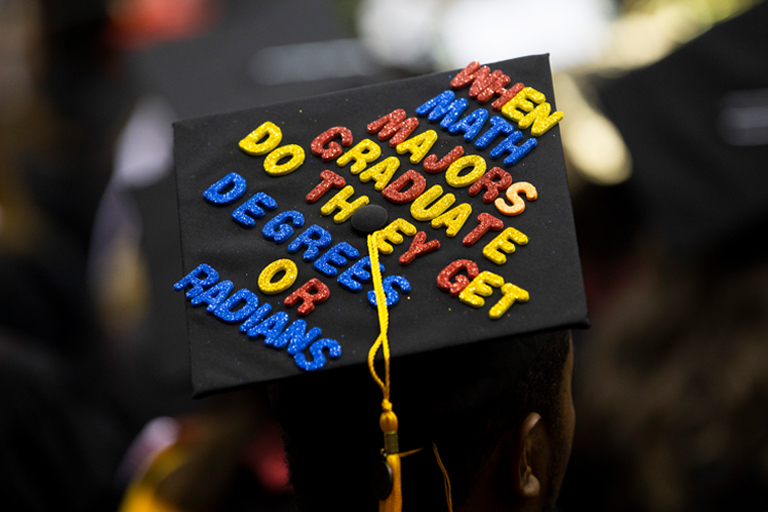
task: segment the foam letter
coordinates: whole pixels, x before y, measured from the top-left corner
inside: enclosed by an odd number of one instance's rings
[[[339,144],[331,141],[335,138],[340,136],[342,141],[342,145],[346,147],[350,146],[353,141],[353,136],[350,130],[345,127],[338,126],[329,129],[316,137],[312,142],[310,148],[313,155],[319,157],[325,162],[332,160],[342,154],[343,150]],[[324,148],[325,144],[328,144],[328,148]]]
[[[238,143],[239,147],[245,152],[250,155],[255,156],[266,154],[273,150],[282,141],[282,134],[280,128],[268,121],[261,125]]]
[[[398,109],[367,125],[367,133],[374,134],[378,132],[378,139],[382,141],[388,140],[391,147],[395,147],[409,137],[412,132],[418,127],[419,123],[418,119],[414,117],[406,119],[406,112],[402,109]]]
[[[368,163],[375,161],[381,154],[381,149],[379,145],[369,139],[364,139],[337,159],[337,166],[343,167],[354,160],[355,163],[351,166],[350,171],[352,174],[357,175],[365,169]]]
[[[516,248],[513,241],[520,245],[524,245],[528,243],[528,239],[526,235],[512,227],[508,227],[503,231],[487,245],[483,249],[483,255],[491,261],[499,265],[503,264],[508,260],[505,254],[510,254],[514,253]]]

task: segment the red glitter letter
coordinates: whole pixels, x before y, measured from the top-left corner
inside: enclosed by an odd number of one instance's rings
[[[395,204],[404,204],[412,201],[422,193],[426,187],[426,179],[416,171],[414,169],[409,170],[385,188],[381,193],[386,199]],[[412,186],[405,192],[401,191],[410,184]]]
[[[291,294],[285,299],[284,304],[290,307],[300,301],[302,302],[297,311],[299,316],[306,316],[314,310],[315,304],[319,304],[325,301],[329,298],[330,292],[329,288],[323,282],[316,278],[313,278]]]
[[[504,227],[503,221],[487,213],[480,213],[478,216],[479,225],[463,239],[463,245],[468,247],[471,246],[481,238],[490,230],[499,231]]]
[[[429,155],[423,162],[423,166],[425,171],[432,174],[444,171],[450,165],[464,154],[464,150],[461,145],[455,147],[438,162],[436,154]]]
[[[426,242],[427,234],[423,231],[419,231],[415,236],[407,252],[400,256],[399,261],[400,265],[405,266],[411,263],[415,258],[432,252],[440,248],[440,242],[436,239]]]
[[[494,167],[485,173],[480,179],[470,186],[468,192],[470,196],[475,196],[483,189],[487,189],[482,199],[484,203],[489,204],[493,202],[499,195],[499,191],[507,189],[513,182],[512,176],[506,171],[498,167]]]
[[[510,77],[506,75],[500,70],[495,70],[491,73],[489,68],[483,66],[475,75],[469,94],[470,98],[476,98],[480,104],[485,103],[495,96],[504,94],[506,91],[505,87],[510,81]]]
[[[329,141],[339,136],[342,138],[342,145],[349,146],[353,143],[353,136],[351,131],[345,127],[338,126],[327,130],[315,138],[311,144],[311,151],[315,156],[319,157],[325,162],[329,161],[341,155],[342,149],[338,143]],[[323,146],[330,142],[326,150]]]
[[[492,103],[492,107],[494,111],[500,111],[506,103],[510,100],[525,87],[523,83],[518,82],[511,88],[503,91],[499,98]]]
[[[451,80],[450,85],[453,89],[460,89],[471,83],[474,79],[474,73],[480,68],[480,64],[478,61],[474,61],[469,64],[462,70]]]
[[[322,197],[330,188],[343,188],[346,184],[345,179],[341,176],[329,170],[323,170],[320,175],[322,179],[321,183],[316,186],[312,191],[307,194],[305,199],[308,204],[312,204]]]
[[[453,262],[444,268],[439,274],[437,278],[437,285],[441,290],[446,291],[453,297],[458,296],[461,291],[469,284],[470,280],[474,279],[480,273],[477,265],[473,260],[461,259]],[[466,270],[467,276],[465,276],[457,273],[462,270]],[[454,281],[450,280],[455,277]]]
[[[402,109],[398,109],[367,125],[367,132],[373,134],[378,132],[378,139],[383,141],[389,139],[390,146],[394,148],[400,143],[406,140],[414,130],[418,127],[419,123],[418,119],[414,117],[406,119],[406,112]]]

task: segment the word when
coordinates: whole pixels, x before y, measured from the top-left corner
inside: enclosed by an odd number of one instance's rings
[[[451,80],[450,84],[453,89],[460,89],[470,85],[469,96],[483,104],[497,96],[497,100],[492,103],[492,108],[496,111],[501,110],[502,114],[516,122],[520,128],[525,129],[532,125],[531,134],[538,137],[560,122],[565,117],[562,111],[551,112],[551,105],[547,102],[544,94],[519,82],[509,89],[505,87],[512,80],[500,70],[491,71],[487,66],[481,66],[479,62],[473,61],[455,76]]]

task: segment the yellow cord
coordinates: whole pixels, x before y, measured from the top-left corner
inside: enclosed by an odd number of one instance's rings
[[[380,329],[380,333],[370,350],[368,356],[368,365],[372,376],[382,390],[383,394],[383,400],[388,402],[390,394],[390,352],[387,334],[389,321],[388,314],[388,309],[386,305],[386,295],[383,290],[381,273],[379,263],[379,231],[368,235],[367,241],[370,260],[371,272],[376,300]],[[379,348],[382,348],[384,358],[385,370],[385,379],[383,382],[376,373],[374,366],[374,360]]]
[[[382,408],[383,412],[380,417],[380,427],[385,437],[385,450],[387,462],[393,471],[393,489],[388,498],[379,504],[379,512],[401,512],[402,508],[401,473],[400,459],[405,456],[420,451],[421,449],[412,450],[408,452],[400,453],[397,444],[397,437],[398,421],[393,409],[390,399],[390,352],[387,332],[389,323],[388,311],[379,263],[379,241],[380,231],[369,235],[367,241],[370,260],[371,272],[375,295],[380,328],[380,332],[368,355],[368,367],[373,378],[383,392]],[[438,464],[443,474],[445,487],[446,499],[449,512],[453,512],[450,479],[439,455],[436,444],[432,442],[433,450]],[[374,365],[375,357],[381,347],[383,353],[385,372],[384,381],[377,375]]]
[[[420,452],[424,449],[422,448],[417,448],[404,452],[400,452],[400,455],[401,459],[407,456],[415,454]]]
[[[373,378],[382,390],[383,395],[382,406],[382,412],[379,423],[384,436],[386,460],[393,473],[393,485],[392,492],[384,501],[380,501],[379,512],[401,512],[402,504],[400,455],[397,437],[398,421],[390,401],[390,352],[387,334],[389,321],[385,295],[382,284],[382,278],[379,263],[379,231],[369,235],[367,241],[371,267],[371,272],[376,299],[380,330],[379,336],[371,348],[368,355],[368,367]],[[383,381],[375,372],[374,360],[380,347],[384,355],[385,377]]]
[[[450,480],[446,469],[440,457],[436,444],[433,441],[432,445],[436,460],[443,474],[444,480],[445,490],[446,496],[446,500],[449,512],[453,512],[452,503],[452,496]]]

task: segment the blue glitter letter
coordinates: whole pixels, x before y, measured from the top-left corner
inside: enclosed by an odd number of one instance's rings
[[[288,322],[289,318],[287,313],[280,311],[270,316],[248,331],[248,336],[252,338],[256,338],[261,335],[265,338],[264,345],[274,345]]]
[[[274,344],[275,348],[281,348],[288,345],[288,354],[293,355],[303,350],[313,342],[317,338],[321,335],[321,329],[316,327],[312,328],[307,334],[306,329],[307,325],[304,320],[298,319],[291,324],[280,336]]]
[[[298,228],[304,226],[304,217],[299,211],[285,211],[277,215],[266,224],[262,230],[263,235],[267,240],[272,240],[277,244],[282,243],[293,235],[294,231],[287,221],[290,221],[294,227]]]
[[[232,290],[234,287],[232,281],[226,280],[220,282],[207,290],[191,299],[191,303],[193,306],[197,306],[204,302],[208,304],[207,311],[212,312],[222,303]]]
[[[522,133],[519,131],[515,131],[490,151],[490,156],[495,159],[501,157],[506,151],[510,154],[503,161],[506,166],[510,166],[515,164],[524,156],[532,150],[537,144],[537,140],[533,138],[526,140],[522,145],[518,146],[515,143],[522,139]]]
[[[404,292],[410,292],[411,288],[410,283],[402,276],[395,275],[393,276],[388,276],[382,280],[382,284],[386,297],[386,305],[389,307],[399,303],[399,293],[392,287],[396,285]],[[373,306],[377,306],[375,291],[372,290],[368,292],[368,301]]]
[[[489,115],[485,109],[480,108],[474,111],[459,121],[451,125],[448,130],[453,136],[460,131],[464,132],[464,140],[469,143],[480,131],[488,119]]]
[[[186,296],[188,298],[194,297],[204,291],[204,287],[213,285],[218,281],[219,275],[217,271],[207,264],[203,263],[190,272],[173,286],[174,290],[181,291],[189,285],[192,285],[191,289],[187,291]],[[206,277],[200,278],[201,273]]]
[[[271,312],[272,308],[269,303],[264,303],[239,327],[239,331],[246,333],[257,324],[262,321],[265,316]]]
[[[338,275],[338,268],[342,268],[348,264],[347,258],[358,258],[360,254],[358,250],[346,242],[340,242],[331,248],[318,259],[314,262],[314,266],[318,271],[327,276],[332,277]]]
[[[452,91],[448,90],[428,101],[416,108],[416,113],[421,116],[428,115],[428,120],[433,123],[441,119],[440,126],[444,129],[448,129],[450,125],[456,122],[468,106],[468,102],[465,98],[461,98],[454,100],[455,95]]]
[[[226,322],[236,322],[244,319],[253,313],[256,309],[259,303],[258,298],[255,294],[246,288],[242,288],[231,296],[214,310],[214,315]],[[245,302],[242,307],[236,311],[232,311],[233,307],[241,302]]]
[[[324,366],[326,362],[323,352],[324,347],[328,349],[330,358],[336,359],[341,356],[342,350],[340,345],[334,340],[325,338],[315,341],[309,349],[314,361],[308,361],[302,352],[297,353],[294,357],[296,364],[301,368],[308,371],[318,370]]]
[[[370,273],[371,268],[369,256],[364,256],[348,269],[338,276],[337,281],[340,285],[349,291],[354,292],[360,291],[362,288],[362,283],[371,281],[372,277]],[[385,267],[380,262],[380,269],[383,274],[385,271]]]
[[[287,251],[292,254],[297,253],[302,246],[306,246],[307,248],[302,257],[305,262],[312,262],[319,256],[319,250],[329,246],[332,240],[331,234],[326,230],[318,225],[314,224],[309,227],[288,245]],[[313,238],[314,235],[318,238]]]
[[[239,174],[232,172],[209,187],[203,194],[207,200],[215,204],[228,204],[240,198],[246,190],[246,181]],[[221,193],[228,188],[229,192]]]
[[[273,210],[277,208],[277,202],[270,196],[263,192],[259,192],[250,198],[232,213],[233,219],[245,227],[252,227],[255,223],[254,218],[260,218],[265,215],[265,211],[259,206],[263,206],[267,210]]]
[[[508,135],[515,131],[514,126],[506,121],[505,119],[499,116],[494,116],[490,118],[491,126],[483,135],[476,140],[474,144],[477,149],[484,149],[488,147],[499,134]]]

